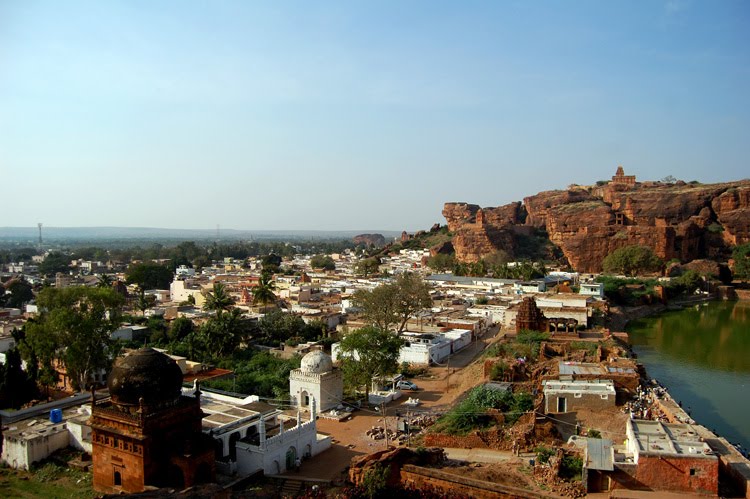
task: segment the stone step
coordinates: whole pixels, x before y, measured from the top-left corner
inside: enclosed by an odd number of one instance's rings
[[[302,490],[303,486],[303,481],[295,480],[285,480],[281,490],[281,496],[285,498],[293,498],[299,495]]]

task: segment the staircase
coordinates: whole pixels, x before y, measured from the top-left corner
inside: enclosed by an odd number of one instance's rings
[[[303,482],[299,480],[293,479],[285,479],[281,489],[281,497],[286,498],[295,498],[302,492],[303,488]]]

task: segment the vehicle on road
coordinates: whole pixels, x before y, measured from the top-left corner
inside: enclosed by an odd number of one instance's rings
[[[418,390],[418,386],[412,382],[407,380],[402,380],[397,383],[397,388],[403,390],[409,390],[414,391]]]

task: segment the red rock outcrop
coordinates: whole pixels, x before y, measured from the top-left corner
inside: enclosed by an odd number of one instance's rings
[[[370,246],[381,247],[385,245],[386,241],[385,237],[381,234],[359,234],[352,239],[355,244],[363,244],[366,246]]]
[[[723,227],[722,235],[725,241],[731,245],[739,245],[750,242],[750,209],[750,186],[747,185],[730,188],[714,199],[711,204],[714,212],[716,213],[718,221]]]
[[[600,272],[603,259],[616,248],[637,244],[650,247],[665,261],[676,259],[685,262],[700,258],[725,258],[731,246],[750,242],[750,180],[705,185],[680,182],[672,184],[655,182],[589,187],[574,186],[567,190],[541,192],[525,198],[523,204],[513,203],[496,208],[481,208],[477,205],[462,203],[446,203],[443,213],[454,236],[452,241],[457,259],[467,262],[475,262],[501,249],[512,255],[518,250],[518,236],[525,231],[545,230],[551,242],[559,247],[573,268],[583,272]]]

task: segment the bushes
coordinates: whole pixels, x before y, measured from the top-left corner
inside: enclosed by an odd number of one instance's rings
[[[583,464],[582,458],[576,455],[566,455],[562,457],[560,464],[559,477],[566,479],[581,479],[582,468]]]
[[[521,415],[533,409],[533,398],[530,393],[522,392],[514,394],[506,391],[502,391],[480,386],[475,388],[468,393],[467,397],[437,421],[434,431],[456,435],[464,435],[472,430],[486,428],[493,425],[496,420],[495,415],[489,410],[494,409],[504,414],[505,423],[514,424]]]

